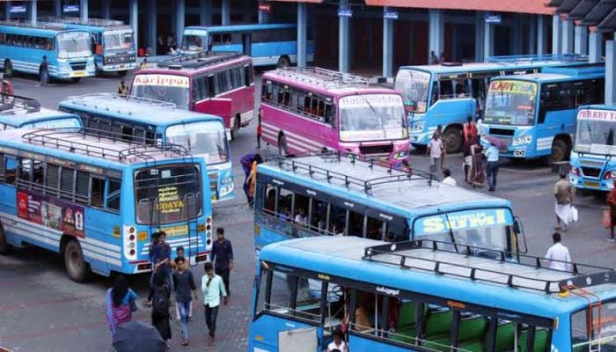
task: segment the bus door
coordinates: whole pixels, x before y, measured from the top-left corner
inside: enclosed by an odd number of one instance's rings
[[[242,36],[243,54],[247,56],[251,56],[252,48],[252,41],[251,34],[249,33],[243,33]]]

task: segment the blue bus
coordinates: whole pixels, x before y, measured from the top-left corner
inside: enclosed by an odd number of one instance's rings
[[[68,276],[77,283],[86,280],[91,272],[106,276],[112,272],[134,274],[152,270],[148,255],[152,232],[165,231],[172,248],[183,245],[191,263],[206,261],[212,244],[212,214],[206,167],[204,158],[193,158],[184,147],[169,145],[147,145],[129,142],[117,135],[85,130],[14,129],[0,132],[0,247],[0,253],[5,254],[13,247],[32,245],[59,253],[64,257]]]
[[[41,64],[46,56],[48,63],[48,76],[57,79],[79,81],[81,78],[95,76],[95,67],[91,49],[91,38],[89,33],[84,30],[67,29],[65,25],[60,24],[21,22],[14,22],[0,21],[0,62],[5,74],[10,76],[15,72],[19,72],[39,75],[43,74]]]
[[[601,191],[609,191],[613,189],[613,182],[616,176],[616,143],[614,135],[616,131],[616,107],[612,105],[589,105],[580,107],[577,114],[575,141],[570,157],[570,169],[569,178],[572,185],[580,190]]]
[[[582,63],[578,57],[539,56],[537,57],[497,57],[491,58],[492,62],[480,63],[444,63],[437,65],[415,66],[401,66],[395,78],[395,89],[402,92],[409,120],[409,134],[411,144],[417,148],[426,147],[438,125],[442,126],[446,142],[447,153],[459,152],[463,144],[463,126],[467,121],[468,117],[474,117],[482,114],[485,108],[485,100],[489,84],[491,78],[499,76],[528,74],[540,72],[543,67],[558,65],[573,65]]]
[[[258,166],[255,200],[255,244],[257,252],[268,244],[293,238],[331,235],[364,237],[373,239],[403,241],[414,239],[433,239],[451,242],[456,249],[461,244],[473,244],[498,251],[526,252],[526,246],[521,222],[514,216],[510,201],[458,187],[440,184],[428,174],[415,169],[410,173],[378,165],[373,161],[362,161],[357,156],[326,153],[263,163]],[[490,256],[496,252],[486,252],[481,255]]]
[[[285,67],[297,63],[297,24],[252,24],[208,27],[190,26],[184,29],[182,44],[182,52],[190,54],[202,51],[231,52],[241,52],[252,57],[254,66],[270,66]],[[308,30],[307,55],[307,61],[312,62],[314,58],[314,45]]]
[[[12,95],[0,94],[0,131],[21,128],[42,128],[49,129],[66,128],[73,129],[82,127],[82,122],[79,116],[59,111],[42,108],[36,99]]]
[[[424,241],[392,243],[353,237],[321,237],[297,239],[269,245],[260,252],[254,281],[247,351],[285,351],[302,346],[302,351],[325,351],[333,339],[332,332],[342,329],[349,351],[503,352],[508,351],[530,352],[572,352],[613,351],[616,347],[616,273],[613,269],[575,263],[562,263],[566,270],[549,269],[551,262],[541,257],[523,256],[521,262],[508,262],[501,259],[507,253],[503,253],[497,258],[482,258],[454,252],[442,247],[442,241]],[[469,247],[469,251],[482,249]]]
[[[175,104],[130,96],[123,96],[112,94],[90,94],[81,96],[69,97],[59,103],[59,109],[65,112],[75,114],[81,117],[84,127],[121,134],[127,140],[140,143],[153,144],[159,143],[180,145],[190,151],[191,155],[204,158],[207,163],[211,197],[213,201],[228,200],[234,198],[234,182],[229,145],[223,122],[220,117],[177,108]]]
[[[121,76],[125,76],[129,70],[137,69],[137,64],[136,60],[137,54],[133,27],[126,25],[121,21],[95,18],[90,18],[84,21],[77,17],[64,17],[60,18],[52,17],[45,17],[40,21],[51,23],[59,23],[64,24],[67,28],[85,30],[89,32],[92,36],[93,41],[92,45],[94,56],[97,76],[109,72],[116,72]]]
[[[604,97],[605,66],[601,65],[587,65],[576,67],[551,67],[543,69],[543,73],[495,78],[491,81],[488,92],[484,117],[484,133],[500,139],[507,147],[506,151],[501,151],[501,155],[514,159],[532,159],[546,157],[549,163],[560,162],[568,158],[573,145],[575,130],[575,119],[578,107],[582,105],[603,103]]]

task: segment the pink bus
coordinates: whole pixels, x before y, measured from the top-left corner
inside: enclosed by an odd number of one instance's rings
[[[211,52],[180,56],[159,62],[156,68],[150,68],[137,71],[133,79],[131,90],[131,95],[144,98],[175,103],[177,107],[203,113],[207,113],[223,117],[229,140],[237,138],[240,128],[248,126],[254,116],[254,78],[252,61],[250,57],[235,53],[217,53]]]
[[[390,164],[396,165],[408,157],[409,142],[406,116],[401,95],[396,91],[384,88],[370,86],[366,78],[355,76],[318,68],[284,68],[265,73],[262,78],[261,121],[263,140],[270,145],[277,146],[281,155],[305,153],[311,151],[319,151],[324,148],[369,157],[375,157],[389,160]]]

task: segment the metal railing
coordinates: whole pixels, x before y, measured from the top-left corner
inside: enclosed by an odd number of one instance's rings
[[[226,52],[205,51],[194,54],[188,55],[182,55],[157,62],[157,66],[162,68],[175,66],[191,68],[207,66],[236,59],[242,57],[244,54],[240,52],[231,52],[233,53]]]
[[[370,82],[368,78],[364,77],[316,67],[299,68],[297,67],[289,67],[287,68],[281,68],[274,71],[275,74],[288,79],[309,84],[316,85],[328,88],[335,87],[360,86],[369,86]]]

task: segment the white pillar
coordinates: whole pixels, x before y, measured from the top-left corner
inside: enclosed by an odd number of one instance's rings
[[[588,27],[581,25],[575,27],[575,32],[574,53],[581,55],[587,55],[588,49]]]
[[[111,17],[111,0],[102,0],[101,6],[102,8],[102,17],[105,19],[110,19]]]
[[[30,3],[30,21],[34,24],[36,24],[37,20],[37,0],[31,0]]]
[[[488,23],[484,23],[484,45],[483,43],[484,51],[484,61],[486,60],[490,57],[494,56],[494,26]]]
[[[528,29],[529,27],[528,36],[528,44],[527,51],[529,55],[533,55],[535,53],[537,36],[536,29],[537,24],[536,17],[535,15],[529,15],[528,20]]]
[[[562,33],[561,29],[562,25],[562,22],[559,15],[552,15],[552,55],[558,55],[562,53]]]
[[[484,13],[477,11],[475,17],[475,61],[480,62],[484,61],[484,46],[483,48],[484,40],[484,21],[485,23]]]
[[[62,16],[62,4],[61,0],[54,0],[54,16],[58,18]]]
[[[211,25],[211,17],[212,7],[211,0],[200,0],[199,4],[200,24],[202,26],[207,26]]]
[[[562,21],[562,54],[572,54],[574,51],[574,23],[571,21]]]
[[[297,7],[297,66],[304,69],[307,65],[307,29],[308,15],[307,4],[304,2],[298,2]]]
[[[442,10],[433,9],[429,9],[429,45],[428,62],[431,62],[432,51],[439,59],[444,50],[444,18]]]
[[[158,43],[157,38],[157,0],[148,0],[148,44],[152,51],[152,55],[157,55],[157,47]]]
[[[230,4],[230,0],[222,0],[221,13],[222,21],[222,25],[230,25],[231,21],[230,18],[231,16],[230,11],[231,13]]]
[[[11,16],[10,9],[12,5],[11,1],[7,1],[5,4],[5,12],[6,20],[9,21],[11,20]]]
[[[542,15],[538,15],[537,22],[537,55],[541,56],[546,54],[547,49],[546,51],[546,46],[545,25],[544,16]]]
[[[185,17],[186,11],[185,0],[176,0],[176,4],[175,13],[176,17],[175,26],[176,38],[178,47],[181,47],[182,43],[183,34],[185,26]]]
[[[130,24],[133,28],[136,47],[138,47],[138,0],[130,0],[129,16],[130,20]]]
[[[349,46],[350,38],[350,31],[349,29],[350,25],[350,21],[349,17],[339,16],[339,71],[345,73],[349,73],[350,63]],[[339,7],[340,10],[344,10],[348,9],[349,5],[349,0],[340,0]]]
[[[595,31],[589,32],[589,59],[590,63],[597,63],[601,61],[602,55],[602,38],[601,34]]]
[[[394,20],[389,18],[383,18],[383,23],[383,76],[389,78],[393,77],[393,61],[394,57],[393,53],[394,39]],[[384,13],[389,10],[386,6],[384,9]]]
[[[606,43],[606,56],[605,65],[606,69],[605,76],[606,77],[605,84],[605,104],[610,105],[616,104],[616,89],[615,85],[616,83],[615,79],[616,71],[616,46],[614,40],[608,40]]]
[[[88,0],[81,0],[80,3],[80,17],[82,21],[86,21],[89,17],[89,11],[88,4],[89,6]]]

